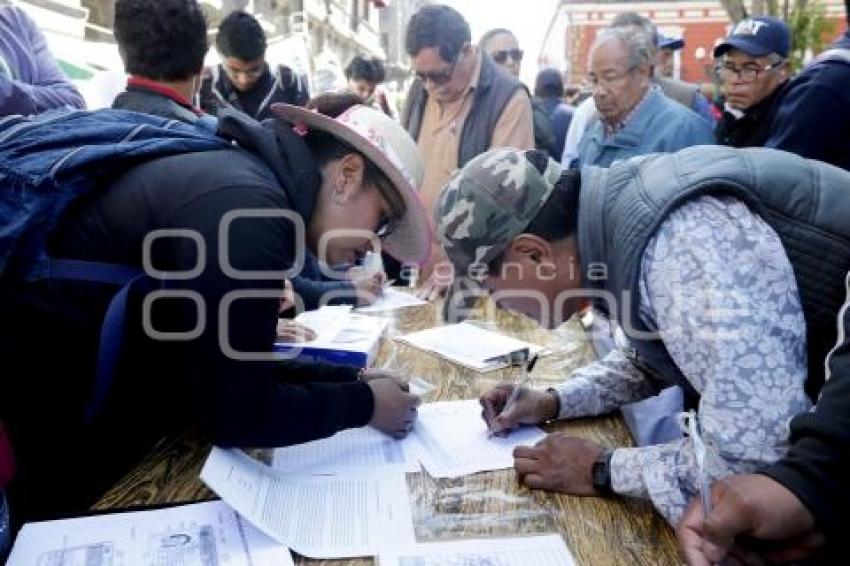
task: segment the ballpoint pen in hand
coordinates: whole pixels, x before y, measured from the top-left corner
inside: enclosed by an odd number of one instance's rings
[[[534,367],[539,356],[536,353],[530,360],[521,362],[524,369],[524,374],[521,380],[516,384],[502,409],[499,414],[503,414],[509,412],[516,403],[521,393],[521,391],[530,387],[530,374]],[[498,431],[490,431],[488,437],[492,438]]]
[[[707,450],[705,443],[702,437],[702,431],[698,420],[698,416],[696,412],[692,410],[687,413],[683,413],[681,428],[686,432],[691,439],[693,446],[698,479],[700,486],[700,493],[702,505],[703,518],[707,518],[711,511],[710,480],[706,464]]]

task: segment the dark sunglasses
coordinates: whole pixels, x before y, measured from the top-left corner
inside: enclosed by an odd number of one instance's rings
[[[437,72],[419,72],[415,73],[416,77],[423,83],[431,82],[434,86],[442,86],[450,81],[454,72],[456,66],[459,59],[459,54],[448,68]]]
[[[518,48],[513,48],[515,49],[510,49],[494,51],[491,56],[495,62],[500,63],[505,63],[509,56],[513,61],[519,62],[523,61],[524,51]]]

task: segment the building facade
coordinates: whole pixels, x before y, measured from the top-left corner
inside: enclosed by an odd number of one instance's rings
[[[638,1],[594,2],[576,2],[569,0],[562,0],[557,8],[547,32],[539,56],[539,65],[560,68],[569,84],[579,84],[585,77],[589,50],[599,30],[608,25],[619,12],[634,11],[650,19],[664,35],[683,38],[686,46],[676,54],[676,75],[685,81],[704,84],[712,82],[713,49],[727,34],[731,25],[729,18],[719,0],[669,1],[642,2]],[[844,18],[844,7],[841,0],[826,0],[825,5],[827,18],[835,22],[835,36]]]

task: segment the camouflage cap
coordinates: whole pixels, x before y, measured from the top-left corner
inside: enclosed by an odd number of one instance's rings
[[[542,151],[499,148],[481,154],[455,173],[443,190],[435,208],[435,217],[438,237],[447,256],[453,265],[457,276],[475,278],[473,272],[489,264],[506,250],[511,241],[525,230],[547,201],[563,171],[561,166]]]

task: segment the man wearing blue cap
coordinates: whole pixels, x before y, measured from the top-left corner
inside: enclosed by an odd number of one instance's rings
[[[657,42],[656,63],[655,73],[657,77],[674,77],[675,73],[675,53],[683,48],[685,44],[684,39],[665,36],[659,33]]]
[[[715,48],[716,70],[725,100],[724,112],[716,130],[717,143],[736,147],[763,146],[769,137],[774,114],[790,76],[788,57],[790,49],[790,30],[784,22],[776,18],[764,16],[747,19],[738,23],[727,38]]]
[[[765,146],[795,153],[807,158],[823,161],[850,170],[850,81],[850,0],[845,0],[848,28],[826,51],[817,57],[798,75],[791,80],[778,105]]]

